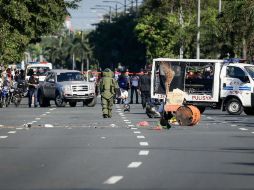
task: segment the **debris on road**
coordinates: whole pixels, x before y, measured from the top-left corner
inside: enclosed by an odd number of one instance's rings
[[[138,126],[146,127],[150,125],[149,124],[147,121],[140,121],[142,122],[138,122],[137,125]]]

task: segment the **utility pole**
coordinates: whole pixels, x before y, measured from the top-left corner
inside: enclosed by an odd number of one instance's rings
[[[200,59],[200,0],[198,0],[198,9],[197,24],[198,31],[197,34],[197,48],[196,55],[196,59]]]
[[[182,29],[183,27],[183,17],[182,6],[180,6],[180,16],[179,14],[180,18],[180,23]],[[183,59],[183,52],[184,54],[183,49],[183,47],[182,38],[181,40],[180,44],[181,42],[180,47],[180,53],[179,51],[180,55],[180,57],[179,55],[180,59]]]
[[[126,14],[127,9],[126,0],[124,0],[124,13]]]
[[[218,9],[219,15],[221,13],[222,9],[222,4],[221,0],[219,0],[219,11]]]

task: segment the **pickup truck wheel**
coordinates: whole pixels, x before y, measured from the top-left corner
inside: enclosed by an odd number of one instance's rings
[[[244,108],[244,111],[246,115],[254,115],[254,109],[252,108],[251,108],[247,107],[249,108]]]
[[[67,104],[66,103],[60,94],[57,94],[55,98],[55,105],[58,107],[63,107]]]
[[[48,99],[47,100],[41,92],[39,95],[39,101],[40,107],[46,107],[50,106],[50,101]]]
[[[83,105],[85,105],[89,107],[94,107],[96,105],[97,101],[97,97],[93,97],[95,98],[88,99],[83,102]]]
[[[229,114],[234,115],[240,115],[243,111],[243,107],[241,103],[238,99],[233,98],[231,99],[228,101],[227,101],[226,105],[226,109]]]
[[[78,102],[69,102],[69,105],[72,107],[76,107],[77,103]]]

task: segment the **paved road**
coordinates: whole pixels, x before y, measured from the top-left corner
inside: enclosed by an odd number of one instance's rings
[[[61,108],[52,107],[48,108],[30,108],[25,104],[18,108],[11,107],[0,109],[0,189],[6,190],[10,189],[25,190],[67,190],[71,189],[78,190],[121,189],[129,190],[134,189],[158,190],[167,189],[229,189],[233,188],[244,189],[254,189],[254,117],[244,115],[236,116],[231,116],[217,110],[209,110],[205,111],[201,121],[196,127],[184,127],[174,126],[169,130],[152,130],[157,123],[158,119],[148,119],[140,105],[131,104],[131,112],[124,113],[119,105],[114,107],[113,119],[103,119],[101,115],[101,107],[99,103],[94,108],[82,107],[81,104],[74,108],[69,107]],[[137,123],[145,120],[149,122],[150,127],[142,127],[136,126]],[[31,124],[31,128],[27,128],[27,124]]]

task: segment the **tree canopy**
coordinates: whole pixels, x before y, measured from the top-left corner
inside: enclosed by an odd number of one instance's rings
[[[65,19],[68,14],[67,8],[77,8],[77,3],[81,0],[74,0],[65,2],[64,0],[22,0],[24,1],[16,0],[0,0],[0,34],[1,32],[0,41],[0,63],[9,63],[21,60],[23,54],[29,43],[39,42],[42,36],[51,34],[58,30],[62,25]]]

